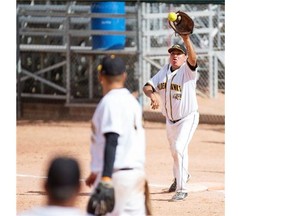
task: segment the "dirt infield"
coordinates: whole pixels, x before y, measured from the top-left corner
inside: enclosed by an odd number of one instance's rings
[[[223,216],[225,205],[224,181],[225,177],[224,163],[225,143],[225,125],[214,125],[200,124],[189,147],[189,170],[192,176],[189,182],[189,187],[191,190],[186,200],[181,202],[168,202],[174,193],[166,193],[162,190],[166,188],[172,183],[172,158],[170,154],[165,131],[165,125],[161,123],[144,122],[146,131],[147,145],[147,156],[146,171],[149,182],[152,201],[153,215],[180,215]],[[42,205],[45,200],[45,194],[42,186],[46,171],[46,167],[51,157],[60,154],[70,155],[75,157],[79,160],[82,171],[82,179],[86,178],[89,173],[90,154],[89,150],[90,140],[90,122],[78,121],[79,122],[61,121],[34,121],[22,120],[17,122],[17,184],[16,191],[17,213],[37,205]],[[84,210],[89,196],[90,189],[82,181],[82,189],[78,199],[77,206]]]

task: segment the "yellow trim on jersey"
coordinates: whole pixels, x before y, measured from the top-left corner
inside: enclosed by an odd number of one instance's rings
[[[167,117],[169,118],[167,107],[167,95],[166,97],[167,91],[166,85],[167,86],[166,84],[165,87],[165,109]],[[168,76],[166,73],[166,82],[165,82],[167,85],[168,81]]]
[[[173,116],[172,107],[172,96],[171,91],[173,86],[176,87],[174,86],[178,86],[178,85],[174,84],[172,84],[173,81],[177,73],[176,72],[172,78],[171,79],[170,90],[169,94],[170,92],[170,106],[171,118],[172,122],[174,120]],[[180,87],[181,90],[181,87],[179,86]]]

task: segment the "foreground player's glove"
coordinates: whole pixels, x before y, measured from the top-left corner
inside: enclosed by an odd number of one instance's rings
[[[87,212],[96,216],[101,216],[106,214],[107,213],[112,211],[114,207],[115,203],[115,199],[114,190],[113,186],[111,182],[105,182],[101,181],[90,196],[87,206]]]
[[[191,34],[193,33],[194,25],[194,21],[185,13],[181,11],[179,11],[175,13],[172,13],[173,15],[171,16],[171,12],[168,16],[168,20],[169,24],[171,27],[175,32],[176,33],[180,35],[186,35]],[[176,13],[176,17],[175,15]]]

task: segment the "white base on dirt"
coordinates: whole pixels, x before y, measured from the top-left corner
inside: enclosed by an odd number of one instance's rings
[[[208,187],[204,185],[196,184],[187,184],[188,188],[188,192],[198,192],[207,191],[208,189]]]

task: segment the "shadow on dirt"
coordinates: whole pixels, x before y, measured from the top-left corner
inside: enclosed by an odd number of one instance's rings
[[[47,193],[43,191],[29,191],[25,193],[19,193],[15,195],[45,195],[46,197]],[[79,196],[90,196],[90,193],[86,193],[82,192],[77,195]]]

